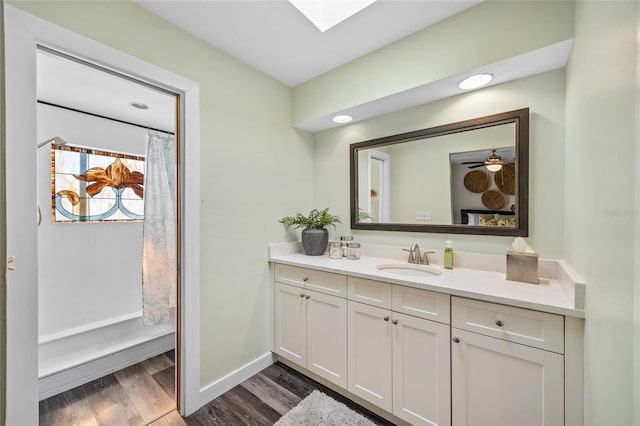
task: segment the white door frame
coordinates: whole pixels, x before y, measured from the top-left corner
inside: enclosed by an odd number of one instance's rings
[[[382,162],[380,169],[380,179],[379,186],[380,190],[379,199],[379,209],[380,217],[378,218],[378,222],[383,223],[390,223],[390,187],[391,189],[390,178],[391,156],[385,152],[369,148],[367,158],[367,211],[371,213],[371,205],[372,199],[371,195],[372,179],[371,173],[372,167],[372,160],[378,160]]]
[[[32,425],[38,423],[37,292],[37,231],[35,215],[36,208],[36,45],[41,44],[170,90],[180,95],[180,124],[182,171],[181,252],[181,339],[179,343],[181,360],[180,383],[181,395],[179,403],[182,415],[187,415],[199,409],[200,373],[200,317],[199,313],[200,271],[199,263],[200,183],[199,155],[200,151],[199,85],[195,82],[29,14],[5,3],[5,84],[6,146],[7,256],[15,256],[15,270],[7,272],[6,388],[2,390],[6,398],[6,423],[12,425]]]

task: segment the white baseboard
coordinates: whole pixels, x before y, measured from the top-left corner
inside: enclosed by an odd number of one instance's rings
[[[200,389],[200,407],[201,407],[233,388],[274,363],[274,357],[272,353],[268,352],[262,356],[216,381],[211,383]]]
[[[39,383],[39,401],[96,379],[104,376],[175,348],[175,335],[171,333],[103,356],[99,356],[94,359],[40,378]]]

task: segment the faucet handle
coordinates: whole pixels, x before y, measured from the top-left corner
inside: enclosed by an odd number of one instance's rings
[[[408,258],[408,262],[411,263],[415,261],[415,259],[413,249],[413,245],[411,249],[409,249],[403,248],[402,250],[407,252],[409,253]]]
[[[424,259],[423,264],[425,265],[429,265],[428,253],[429,254],[434,254],[435,252],[436,251],[428,250],[424,252]]]
[[[410,248],[411,249],[402,249],[409,252],[408,263],[420,264],[422,259],[422,257],[419,246],[417,243],[413,243]]]

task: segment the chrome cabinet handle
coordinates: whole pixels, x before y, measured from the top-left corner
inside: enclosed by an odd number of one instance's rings
[[[9,271],[13,271],[15,270],[15,266],[10,265],[15,262],[15,257],[13,256],[11,256],[7,258],[7,268]]]
[[[303,281],[306,282],[310,279],[307,277],[303,277]]]
[[[384,316],[383,319],[385,321],[389,321],[390,317],[388,316]]]
[[[499,320],[498,320],[495,322],[496,326],[501,327],[504,325],[503,321]]]
[[[398,320],[397,319],[393,319],[395,320],[392,320],[392,322],[394,325],[398,324]]]
[[[453,339],[452,339],[454,343],[460,343],[460,341],[459,337],[453,337]]]
[[[305,294],[304,293],[300,293],[300,297],[303,298],[305,297]]]
[[[306,298],[307,300],[310,299],[311,296],[310,295],[306,295]]]

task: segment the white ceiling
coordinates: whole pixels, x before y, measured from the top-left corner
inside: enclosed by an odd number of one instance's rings
[[[287,1],[219,0],[200,1],[186,0],[134,0],[141,6],[246,63],[270,75],[291,87],[295,86],[442,20],[481,2],[481,0],[380,0],[323,33],[316,28],[306,17]]]
[[[176,97],[123,78],[116,77],[112,74],[38,49],[37,60],[37,99],[41,101],[128,122],[155,129],[174,132],[176,124],[175,114],[176,110]],[[150,109],[142,110],[131,107],[130,102],[136,102],[148,105]]]

